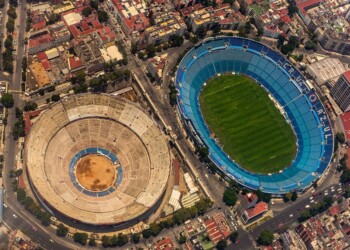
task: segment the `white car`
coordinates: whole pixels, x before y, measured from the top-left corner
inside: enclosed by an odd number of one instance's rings
[[[310,203],[314,203],[314,200],[311,200]]]
[[[310,208],[310,205],[306,205],[305,208],[308,208],[306,209]]]
[[[312,196],[308,199],[313,200],[313,197]]]
[[[324,195],[327,196],[328,194],[328,192],[325,192]]]
[[[290,214],[289,217],[292,218],[293,216],[293,214]]]

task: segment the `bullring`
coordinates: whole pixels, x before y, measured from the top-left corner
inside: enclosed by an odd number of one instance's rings
[[[156,208],[163,196],[169,176],[170,154],[167,142],[156,123],[135,104],[128,101],[106,95],[85,94],[68,97],[53,105],[42,114],[34,124],[26,138],[25,147],[25,164],[31,185],[37,196],[51,210],[59,213],[73,220],[92,225],[115,225],[134,220],[138,220],[149,211]],[[88,154],[106,157],[114,166],[116,175],[112,186],[104,188],[90,190],[79,183],[75,177],[76,166],[81,158]]]

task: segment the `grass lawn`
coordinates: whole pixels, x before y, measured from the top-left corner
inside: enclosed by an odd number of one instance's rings
[[[210,80],[203,89],[199,99],[203,115],[206,122],[214,136],[219,139],[219,144],[223,145],[223,149],[234,161],[247,170],[256,173],[273,173],[285,168],[292,162],[296,152],[296,140],[291,126],[287,123],[282,115],[268,96],[268,93],[253,80],[246,76],[240,75],[223,75]]]

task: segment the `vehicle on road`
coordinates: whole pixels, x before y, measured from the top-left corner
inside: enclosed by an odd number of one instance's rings
[[[17,215],[15,214],[12,215],[14,216],[12,217],[17,218]]]
[[[306,205],[305,208],[308,208],[306,209],[310,208],[310,205]]]
[[[293,216],[293,214],[290,214],[289,217],[292,218]]]

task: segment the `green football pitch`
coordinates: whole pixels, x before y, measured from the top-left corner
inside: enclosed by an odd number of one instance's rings
[[[292,128],[285,120],[283,116],[269,97],[267,92],[253,80],[246,76],[242,75],[224,75],[211,79],[203,89],[199,98],[202,112],[205,120],[211,132],[213,137],[217,138],[225,153],[243,168],[251,172],[264,174],[277,172],[282,169],[290,165],[296,153],[296,141]]]

